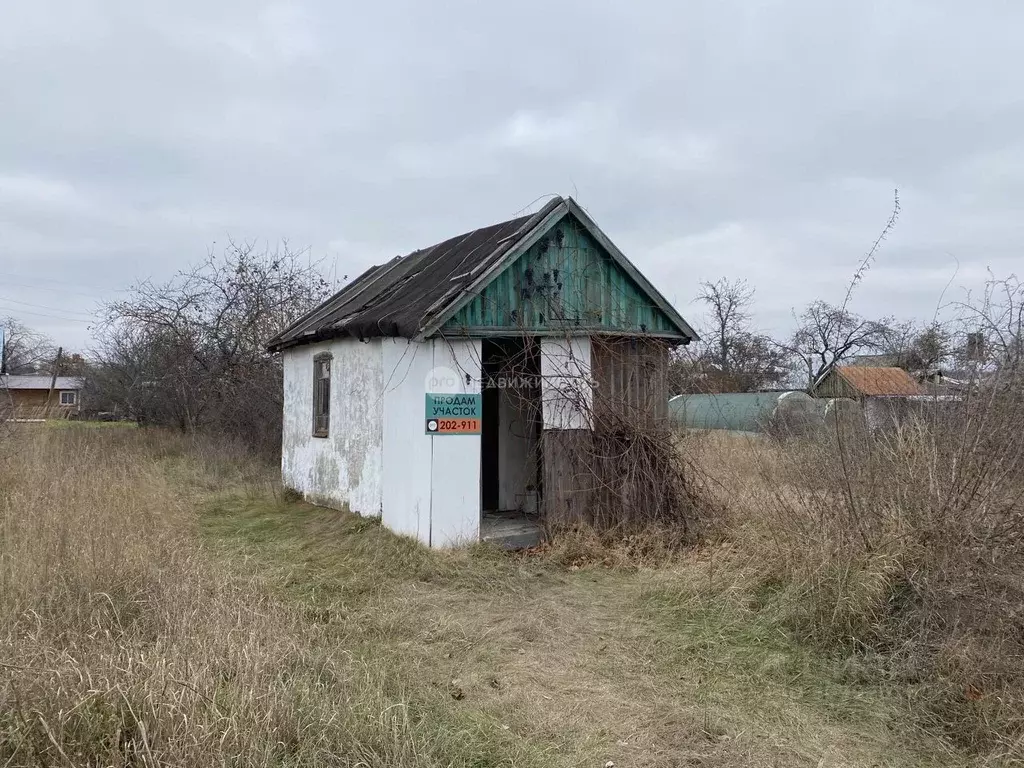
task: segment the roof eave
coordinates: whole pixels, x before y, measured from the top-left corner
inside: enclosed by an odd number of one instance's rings
[[[443,325],[460,310],[474,299],[482,288],[491,282],[502,269],[517,258],[530,247],[556,222],[567,212],[566,201],[560,197],[550,201],[523,226],[515,240],[503,248],[501,243],[491,252],[485,261],[494,259],[475,280],[464,288],[429,319],[425,319],[413,337],[414,341],[422,341],[437,334]],[[500,249],[501,253],[500,258],[492,258]]]
[[[643,290],[654,299],[655,303],[690,341],[699,341],[700,337],[679,313],[598,226],[580,206],[570,197],[566,201],[569,210],[587,229],[589,233],[618,263],[637,284]]]

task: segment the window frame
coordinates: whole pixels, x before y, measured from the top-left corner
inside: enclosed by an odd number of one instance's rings
[[[78,402],[78,393],[74,390],[64,390],[59,393],[59,402],[61,406],[77,406]],[[65,396],[70,395],[71,399],[70,402],[65,402]]]
[[[313,358],[312,426],[312,437],[317,438],[328,438],[330,431],[330,402],[332,354],[328,352],[317,353]]]

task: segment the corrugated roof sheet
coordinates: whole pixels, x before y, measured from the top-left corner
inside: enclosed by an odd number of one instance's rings
[[[555,197],[536,213],[478,229],[370,268],[339,292],[266,343],[271,351],[339,336],[415,338],[428,331],[463,299],[474,286],[557,210],[576,210],[574,201]],[[696,334],[659,294],[655,300],[666,305],[667,313],[680,327],[680,338],[696,338]]]
[[[479,277],[485,262],[489,264],[499,259],[520,240],[516,236],[541,220],[563,200],[556,198],[534,215],[517,218],[460,235],[403,257],[397,257],[386,264],[372,267],[315,310],[299,320],[267,344],[272,349],[280,349],[294,344],[342,335],[364,338],[384,336],[414,337],[420,330],[426,315],[440,303],[447,306]]]
[[[49,390],[52,382],[52,375],[2,375],[0,379],[0,387],[15,390]],[[77,390],[84,388],[84,379],[77,377],[67,377],[57,376],[55,390]]]
[[[923,389],[904,369],[893,367],[841,366],[836,369],[837,373],[864,396],[909,396],[925,394]]]

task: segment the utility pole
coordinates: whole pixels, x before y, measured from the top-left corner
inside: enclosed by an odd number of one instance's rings
[[[62,347],[58,347],[54,364],[50,387],[47,396],[46,407],[44,415],[44,418],[48,417],[51,405],[51,400],[56,387],[62,356]]]

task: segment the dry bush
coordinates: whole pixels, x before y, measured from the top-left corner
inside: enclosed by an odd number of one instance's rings
[[[185,432],[233,436],[273,460],[280,456],[283,395],[281,359],[264,349],[268,340],[327,297],[330,287],[306,252],[291,250],[285,242],[281,247],[257,249],[253,243],[230,243],[223,252],[181,271],[166,283],[138,282],[120,298],[104,305],[97,347],[89,375],[89,408],[117,413],[147,424],[175,427]]]
[[[186,473],[200,474],[193,459],[183,458],[198,447],[182,436],[136,429],[92,429],[26,429],[0,449],[0,765],[346,765],[377,766],[435,765],[434,753],[462,754],[458,732],[428,731],[387,670],[346,653],[343,631],[330,623],[305,621],[300,608],[280,602],[271,591],[199,546],[194,501],[200,494],[185,483]],[[225,483],[256,482],[256,466],[228,450],[209,451],[201,461]]]
[[[1024,481],[1024,399],[1018,389],[1003,386],[984,389],[956,404],[933,402],[875,431],[838,428],[812,438],[732,442],[731,455],[710,449],[703,463],[718,474],[719,490],[730,505],[732,534],[757,568],[757,583],[750,585],[763,610],[774,610],[799,638],[835,652],[862,654],[880,660],[880,672],[911,687],[916,712],[965,747],[1020,757],[1024,729]]]

